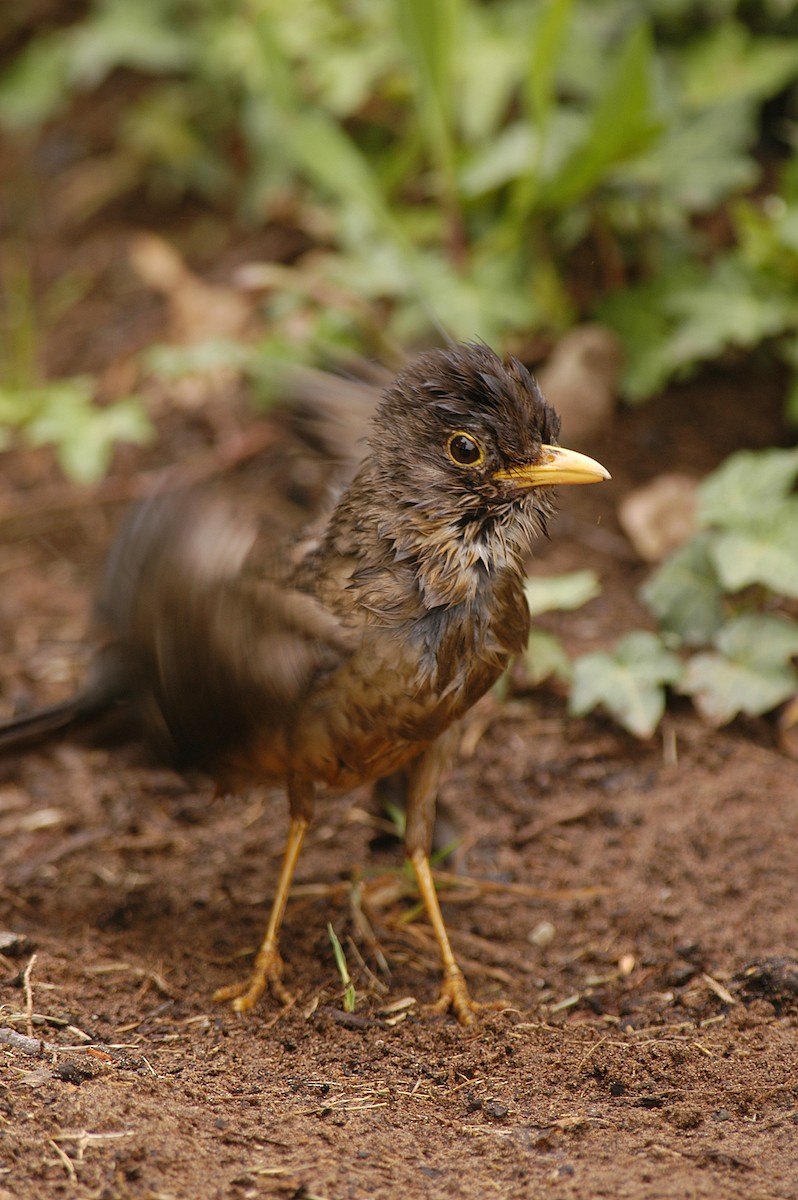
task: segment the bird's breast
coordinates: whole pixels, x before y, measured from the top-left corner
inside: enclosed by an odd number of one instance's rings
[[[512,654],[524,646],[528,625],[528,612],[520,583],[496,579],[486,599],[480,596],[477,603],[417,611],[403,622],[380,623],[370,608],[359,626],[354,648],[310,680],[304,698],[284,727],[257,730],[255,755],[263,778],[283,778],[294,773],[334,788],[346,789],[389,774],[411,760],[461,716],[496,682]]]

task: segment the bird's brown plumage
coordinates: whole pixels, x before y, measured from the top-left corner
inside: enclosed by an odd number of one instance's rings
[[[318,785],[344,790],[405,768],[408,784],[407,848],[441,946],[445,977],[442,1001],[466,1021],[473,1007],[446,938],[426,859],[445,733],[497,679],[511,657],[525,646],[529,618],[522,583],[522,558],[554,507],[550,483],[601,479],[603,468],[583,458],[573,480],[553,458],[559,422],[521,363],[501,360],[482,344],[428,352],[397,376],[374,417],[362,466],[317,534],[292,547],[279,547],[245,522],[223,496],[192,492],[157,498],[130,515],[110,555],[97,606],[108,634],[83,697],[60,711],[64,725],[114,701],[131,707],[150,742],[177,763],[201,766],[227,787],[254,782],[284,782],[293,819],[280,886],[254,975],[246,986],[225,990],[241,1010],[250,1006],[268,983],[283,994],[277,936],[291,876]],[[13,744],[13,723],[0,742]]]

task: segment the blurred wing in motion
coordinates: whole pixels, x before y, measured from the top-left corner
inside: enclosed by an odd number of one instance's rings
[[[229,753],[246,745],[256,730],[280,736],[317,672],[338,660],[350,643],[338,622],[319,602],[279,581],[286,569],[277,547],[258,544],[258,571],[248,569],[257,531],[226,499],[215,493],[188,491],[153,498],[130,514],[111,551],[97,605],[99,619],[111,636],[105,655],[127,679],[131,699],[150,742],[171,761],[223,773]]]

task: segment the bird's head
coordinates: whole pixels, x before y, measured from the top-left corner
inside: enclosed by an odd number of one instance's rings
[[[514,504],[535,490],[561,483],[588,483],[610,478],[605,468],[587,456],[556,446],[560,423],[556,412],[545,400],[531,374],[515,357],[502,360],[488,347],[478,342],[427,352],[396,376],[378,411],[370,441],[372,453],[387,475],[397,482],[409,506],[429,499],[436,512],[452,506],[462,516]]]
[[[541,530],[553,509],[552,485],[596,482],[610,477],[602,466],[586,456],[556,446],[560,420],[525,367],[515,358],[501,359],[483,343],[468,343],[425,353],[399,374],[386,392],[374,422],[370,442],[373,461],[378,465],[379,479],[395,515],[401,513],[401,523],[387,530],[400,554],[416,554],[421,542],[466,566],[480,564],[489,570],[505,561],[517,562],[533,535]]]

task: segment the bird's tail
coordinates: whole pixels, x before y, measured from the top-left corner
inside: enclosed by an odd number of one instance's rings
[[[112,710],[128,697],[130,689],[130,671],[115,647],[108,647],[97,655],[88,680],[83,690],[62,702],[30,712],[0,723],[0,754],[17,751],[60,734],[88,724]]]
[[[13,751],[48,738],[59,732],[65,731],[82,722],[85,716],[80,696],[75,696],[61,703],[37,710],[0,724],[0,753]]]

